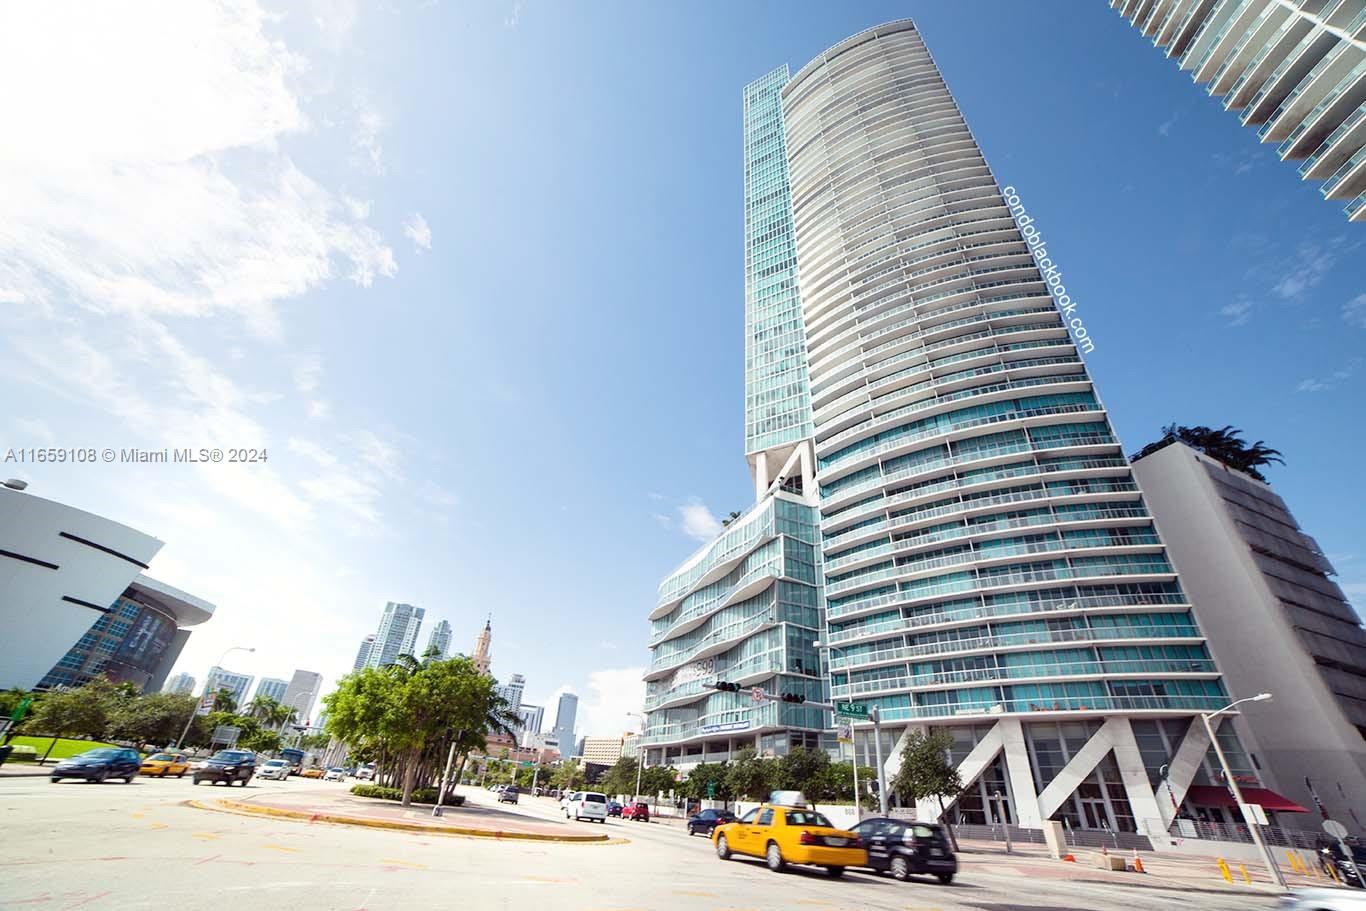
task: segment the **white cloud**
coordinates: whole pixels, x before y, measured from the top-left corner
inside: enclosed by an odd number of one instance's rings
[[[1157,131],[1161,137],[1165,137],[1169,136],[1171,129],[1179,118],[1179,114],[1173,114],[1170,118],[1160,124]]]
[[[315,392],[319,387],[323,370],[321,355],[314,353],[299,358],[294,367],[293,377],[296,390],[305,395]]]
[[[697,540],[705,542],[713,539],[719,534],[723,527],[720,521],[714,516],[706,505],[699,498],[693,498],[690,502],[678,507],[683,532]]]
[[[1342,306],[1342,318],[1350,325],[1366,329],[1366,293],[1361,293]]]
[[[368,218],[371,210],[372,204],[369,200],[360,200],[344,194],[342,200],[352,218],[358,221],[364,220]]]
[[[628,712],[641,712],[644,699],[645,685],[642,679],[645,672],[643,666],[592,671],[588,677],[586,694],[580,698],[576,728],[580,736],[614,736],[628,730],[639,730],[639,721],[628,716]]]
[[[512,29],[517,28],[520,22],[524,7],[523,2],[517,0],[512,7],[511,13],[505,18],[504,23],[505,27]]]
[[[404,233],[415,245],[420,250],[430,251],[432,247],[432,232],[428,223],[421,213],[414,213],[412,217],[404,223]]]
[[[1323,377],[1306,379],[1300,382],[1296,388],[1296,392],[1313,393],[1334,390],[1343,382],[1351,378],[1357,371],[1363,363],[1363,358],[1356,358],[1343,367]]]
[[[1294,256],[1284,267],[1284,272],[1272,288],[1273,292],[1284,300],[1299,301],[1307,291],[1321,282],[1337,261],[1340,241],[1336,239],[1326,245],[1308,241],[1299,245]]]
[[[353,160],[357,165],[375,175],[381,176],[387,172],[383,157],[383,149],[378,137],[385,125],[383,116],[373,103],[367,94],[363,93],[356,98],[352,138],[354,153]]]
[[[1220,308],[1219,314],[1227,318],[1231,326],[1245,325],[1249,320],[1254,305],[1244,298]]]

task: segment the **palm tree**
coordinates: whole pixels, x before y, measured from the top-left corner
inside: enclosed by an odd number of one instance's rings
[[[215,711],[220,711],[232,713],[236,711],[237,707],[237,703],[231,691],[226,688],[220,688],[214,695],[214,702],[213,707]]]
[[[1131,457],[1131,461],[1140,459],[1176,442],[1181,442],[1200,451],[1230,468],[1240,471],[1260,481],[1266,480],[1259,469],[1273,463],[1284,464],[1282,454],[1259,440],[1249,444],[1242,439],[1242,431],[1229,425],[1216,429],[1201,425],[1187,426],[1172,423],[1162,428],[1163,435],[1159,440],[1149,444]]]
[[[247,715],[259,721],[269,722],[273,720],[276,711],[280,706],[278,701],[272,697],[258,694],[247,704],[246,711]]]

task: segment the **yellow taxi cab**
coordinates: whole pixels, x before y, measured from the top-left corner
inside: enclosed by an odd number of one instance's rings
[[[141,762],[140,773],[145,776],[166,777],[171,774],[182,778],[189,769],[189,761],[186,753],[171,751],[165,751],[156,753],[145,758]]]
[[[799,792],[773,792],[769,801],[750,811],[736,821],[715,827],[712,838],[718,857],[725,861],[737,853],[764,858],[770,870],[780,872],[789,864],[823,866],[831,877],[840,877],[848,866],[862,867],[868,865],[868,854],[862,839],[854,832],[837,828],[822,814],[812,809]]]
[[[324,774],[324,770],[320,768],[308,768],[301,773],[301,777],[306,778],[322,778]]]

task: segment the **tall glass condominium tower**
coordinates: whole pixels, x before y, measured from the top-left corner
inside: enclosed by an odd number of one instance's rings
[[[1035,828],[1045,819],[1067,819],[1072,827],[1164,834],[1192,784],[1216,784],[1207,736],[1196,714],[1226,706],[1227,693],[1101,402],[997,183],[913,23],[900,20],[851,37],[814,59],[782,88],[783,116],[813,415],[832,696],[880,705],[889,773],[898,767],[898,745],[909,732],[932,727],[948,731],[966,792],[954,809],[965,822],[1008,821]],[[1219,733],[1240,775],[1255,776],[1227,722]]]
[[[642,741],[649,765],[667,763],[685,769],[702,761],[721,761],[746,747],[779,756],[794,746],[819,747],[828,736],[829,716],[822,710],[784,702],[756,702],[747,691],[751,686],[823,701],[825,689],[815,645],[823,625],[811,408],[804,328],[797,278],[781,97],[789,72],[783,65],[744,89],[745,221],[745,444],[757,501],[662,582],[651,619],[651,660],[647,671],[646,720]],[[719,691],[712,686],[719,681],[740,685],[741,691]]]

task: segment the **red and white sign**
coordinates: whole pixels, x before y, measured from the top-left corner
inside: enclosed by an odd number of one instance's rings
[[[760,687],[753,687],[750,692],[752,697],[755,702],[763,702],[767,696],[766,691]]]

